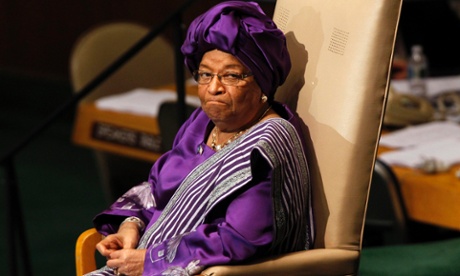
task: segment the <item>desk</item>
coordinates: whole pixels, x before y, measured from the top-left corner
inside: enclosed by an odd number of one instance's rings
[[[78,107],[74,126],[72,139],[74,143],[97,150],[104,151],[146,161],[153,162],[162,155],[160,131],[156,117],[140,115],[124,112],[118,112],[109,110],[97,109],[95,102],[81,102]],[[197,85],[191,85],[186,87],[186,94],[196,96],[197,94]],[[174,90],[174,87],[167,86],[159,88],[161,90]]]
[[[456,165],[446,172],[434,174],[426,174],[421,171],[409,168],[397,166],[391,166],[398,179],[400,186],[402,195],[407,211],[409,218],[416,221],[456,230],[460,231],[460,179],[456,178],[455,174],[456,170],[460,169],[460,165]],[[379,153],[390,150],[391,149],[380,147]]]
[[[153,162],[161,156],[161,139],[158,124],[155,117],[146,116],[142,116],[126,113],[120,113],[112,111],[98,109],[93,102],[84,102],[79,105],[73,132],[73,140],[76,144],[98,150],[104,151]]]

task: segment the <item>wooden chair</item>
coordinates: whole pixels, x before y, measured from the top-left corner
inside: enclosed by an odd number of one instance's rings
[[[277,100],[286,103],[294,109],[304,121],[308,142],[308,157],[312,182],[312,195],[316,237],[313,249],[275,257],[249,264],[208,267],[203,273],[216,275],[356,275],[358,270],[368,195],[381,129],[385,104],[388,92],[391,63],[402,0],[277,0],[273,19],[287,36],[293,67],[286,82],[277,93]]]

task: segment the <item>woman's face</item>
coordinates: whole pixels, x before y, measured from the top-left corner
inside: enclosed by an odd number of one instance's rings
[[[248,77],[241,80],[234,86],[226,86],[222,84],[217,76],[214,76],[209,84],[198,84],[198,93],[203,110],[221,131],[237,131],[253,122],[261,112],[261,108],[265,105],[261,102],[262,92],[255,80],[253,76]],[[228,73],[237,74],[245,74],[250,73],[239,60],[232,55],[218,50],[213,50],[204,54],[198,70],[206,73],[223,75]]]

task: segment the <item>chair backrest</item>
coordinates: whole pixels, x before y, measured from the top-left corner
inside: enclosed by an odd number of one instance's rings
[[[316,223],[316,235],[315,248],[345,248],[359,250],[371,176],[375,160],[388,88],[393,51],[401,5],[401,0],[305,0],[301,2],[294,0],[278,0],[276,6],[274,20],[287,35],[289,49],[292,56],[293,70],[285,84],[278,93],[278,99],[287,103],[294,107],[307,126],[310,139],[309,158],[311,167],[314,211]]]
[[[370,184],[389,86],[391,66],[402,0],[277,0],[273,19],[286,36],[293,66],[286,82],[277,92],[276,99],[287,104],[299,114],[306,126],[308,157],[312,182],[312,197],[316,236],[313,250],[292,253],[249,265],[214,267],[207,269],[206,273],[241,275],[259,275],[263,273],[273,275],[352,275],[357,273],[359,264],[365,215]]]
[[[148,33],[149,29],[142,25],[136,23],[124,22],[115,22],[98,26],[91,29],[84,33],[77,41],[71,53],[70,68],[70,75],[74,90],[78,92],[131,47]],[[150,88],[168,84],[174,83],[175,79],[174,58],[174,52],[173,48],[165,38],[160,36],[154,39],[154,40],[87,96],[82,100],[87,101],[92,101],[105,95],[123,93],[135,88],[141,87]]]

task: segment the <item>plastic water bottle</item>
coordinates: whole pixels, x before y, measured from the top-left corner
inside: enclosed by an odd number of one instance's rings
[[[423,47],[420,45],[414,45],[411,49],[411,55],[408,62],[408,75],[411,92],[414,96],[426,97],[427,95],[426,79],[428,75],[428,61],[423,51]]]

